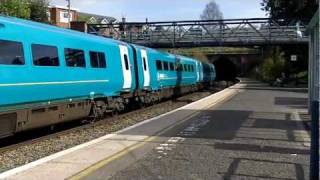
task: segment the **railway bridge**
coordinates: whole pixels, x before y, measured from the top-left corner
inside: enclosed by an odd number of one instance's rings
[[[213,20],[172,21],[154,22],[124,22],[109,24],[92,24],[88,25],[88,32],[94,34],[108,37],[153,48],[169,48],[192,47],[217,46],[256,46],[298,44],[308,44],[308,37],[305,35],[306,27],[303,23],[295,22],[288,24],[284,24],[283,20],[278,19],[260,18],[252,18],[250,19],[235,19]]]

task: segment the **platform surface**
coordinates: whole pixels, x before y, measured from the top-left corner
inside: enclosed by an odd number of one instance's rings
[[[306,113],[307,105],[307,92],[303,89],[290,89],[272,88],[262,83],[243,79],[243,82],[222,92],[167,114],[101,139],[93,143],[40,163],[36,166],[12,173],[5,179],[110,179],[114,180],[157,179],[241,179],[277,179],[281,180],[302,179],[308,179],[309,153],[310,136],[300,115]]]

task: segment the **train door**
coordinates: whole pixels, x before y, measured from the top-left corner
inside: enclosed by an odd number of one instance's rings
[[[203,64],[201,63],[199,63],[199,67],[200,77],[200,81],[201,83],[204,79],[204,73]]]
[[[128,47],[123,45],[119,45],[121,58],[122,67],[123,75],[124,78],[123,89],[131,89],[132,85],[132,79],[131,66],[130,62],[129,55]]]
[[[146,50],[141,50],[141,56],[143,69],[144,81],[144,87],[149,87],[150,85],[150,74],[148,61],[147,52]]]
[[[196,66],[197,78],[197,82],[201,81],[200,80],[200,73],[199,66],[199,62],[196,62]]]

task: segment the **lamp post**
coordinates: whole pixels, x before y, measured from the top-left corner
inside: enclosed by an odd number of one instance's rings
[[[68,25],[70,29],[71,26],[71,0],[66,0],[68,3],[68,23],[69,21]]]

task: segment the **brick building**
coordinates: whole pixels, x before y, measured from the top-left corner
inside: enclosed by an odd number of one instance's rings
[[[68,28],[69,26],[69,14],[68,9],[67,7],[59,6],[50,6],[49,9],[49,19],[52,24],[61,27]],[[79,10],[74,8],[71,8],[71,14],[70,21],[77,21],[79,14]]]

